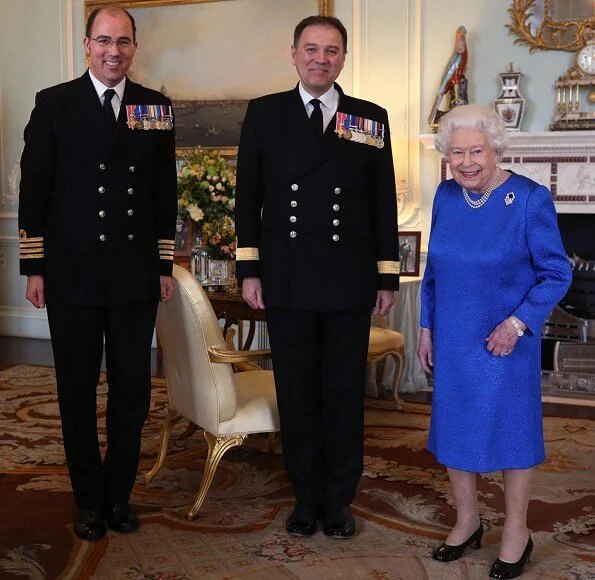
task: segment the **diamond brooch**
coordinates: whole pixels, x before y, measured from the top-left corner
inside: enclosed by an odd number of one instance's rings
[[[506,194],[504,198],[505,203],[507,206],[512,204],[513,203],[515,199],[515,194],[512,192],[510,192]]]

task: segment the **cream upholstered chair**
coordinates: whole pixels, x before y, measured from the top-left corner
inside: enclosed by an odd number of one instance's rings
[[[208,445],[208,456],[200,488],[188,516],[191,520],[199,511],[213,479],[217,467],[222,457],[228,449],[242,444],[247,435],[254,433],[270,433],[280,430],[273,375],[272,371],[258,369],[234,374],[231,363],[241,363],[265,357],[269,351],[231,351],[225,341],[216,316],[206,295],[191,273],[178,265],[174,265],[173,276],[176,283],[176,291],[170,302],[159,304],[156,325],[157,335],[163,354],[169,404],[168,412],[162,429],[160,449],[155,465],[145,476],[148,481],[152,480],[163,465],[172,428],[180,419],[185,418],[203,428]]]
[[[396,331],[386,328],[386,322],[380,317],[374,317],[373,324],[380,324],[381,326],[371,326],[370,331],[368,352],[367,359],[368,364],[372,363],[376,363],[387,357],[391,357],[395,362],[396,367],[394,372],[391,386],[393,395],[399,410],[404,410],[405,404],[403,400],[399,398],[398,390],[404,370],[405,362],[405,340],[403,335]]]

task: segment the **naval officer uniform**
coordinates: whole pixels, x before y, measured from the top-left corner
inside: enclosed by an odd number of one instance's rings
[[[308,96],[299,83],[293,90],[257,98],[249,103],[240,140],[236,191],[237,276],[261,278],[271,346],[280,416],[284,461],[298,503],[329,511],[328,506],[348,506],[352,501],[363,470],[363,401],[370,318],[378,290],[398,290],[398,248],[395,183],[387,111],[373,103],[347,96],[336,83],[320,100],[332,107],[328,124],[320,139],[310,122]]]

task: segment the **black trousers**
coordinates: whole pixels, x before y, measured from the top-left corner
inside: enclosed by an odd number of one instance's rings
[[[141,431],[149,410],[151,386],[150,365],[150,353],[157,306],[155,302],[99,308],[57,304],[48,304],[47,308],[57,379],[58,397],[66,458],[76,503],[79,508],[101,510],[110,505],[128,502],[136,477],[140,453]],[[105,455],[102,461],[97,429],[97,405],[96,394],[105,340],[105,346],[108,393],[105,417],[107,438]],[[99,409],[100,419],[104,410]]]
[[[281,434],[285,467],[292,484],[297,501],[317,507],[332,504],[349,505],[353,500],[363,469],[364,402],[366,358],[369,340],[370,310],[350,312],[317,312],[267,308],[267,323],[271,347],[281,428]]]

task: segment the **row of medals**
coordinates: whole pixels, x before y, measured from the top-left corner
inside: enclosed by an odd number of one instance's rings
[[[347,129],[344,125],[345,119],[348,115],[344,113],[337,113],[337,119],[335,132],[339,138],[343,138],[347,140],[351,140],[358,143],[374,146],[380,149],[384,148],[384,140],[382,136],[378,135],[374,135],[370,132],[358,130],[352,127]],[[383,132],[383,125],[379,123],[378,125],[381,126]]]
[[[130,129],[143,130],[169,130],[173,129],[173,118],[171,114],[167,114],[167,110],[172,108],[162,105],[126,105],[127,120],[127,124]]]
[[[157,119],[153,117],[146,117],[139,119],[134,116],[130,116],[127,123],[130,129],[145,130],[150,130],[154,129],[161,130],[171,130],[173,127],[173,122],[171,118],[167,117],[163,119]]]

